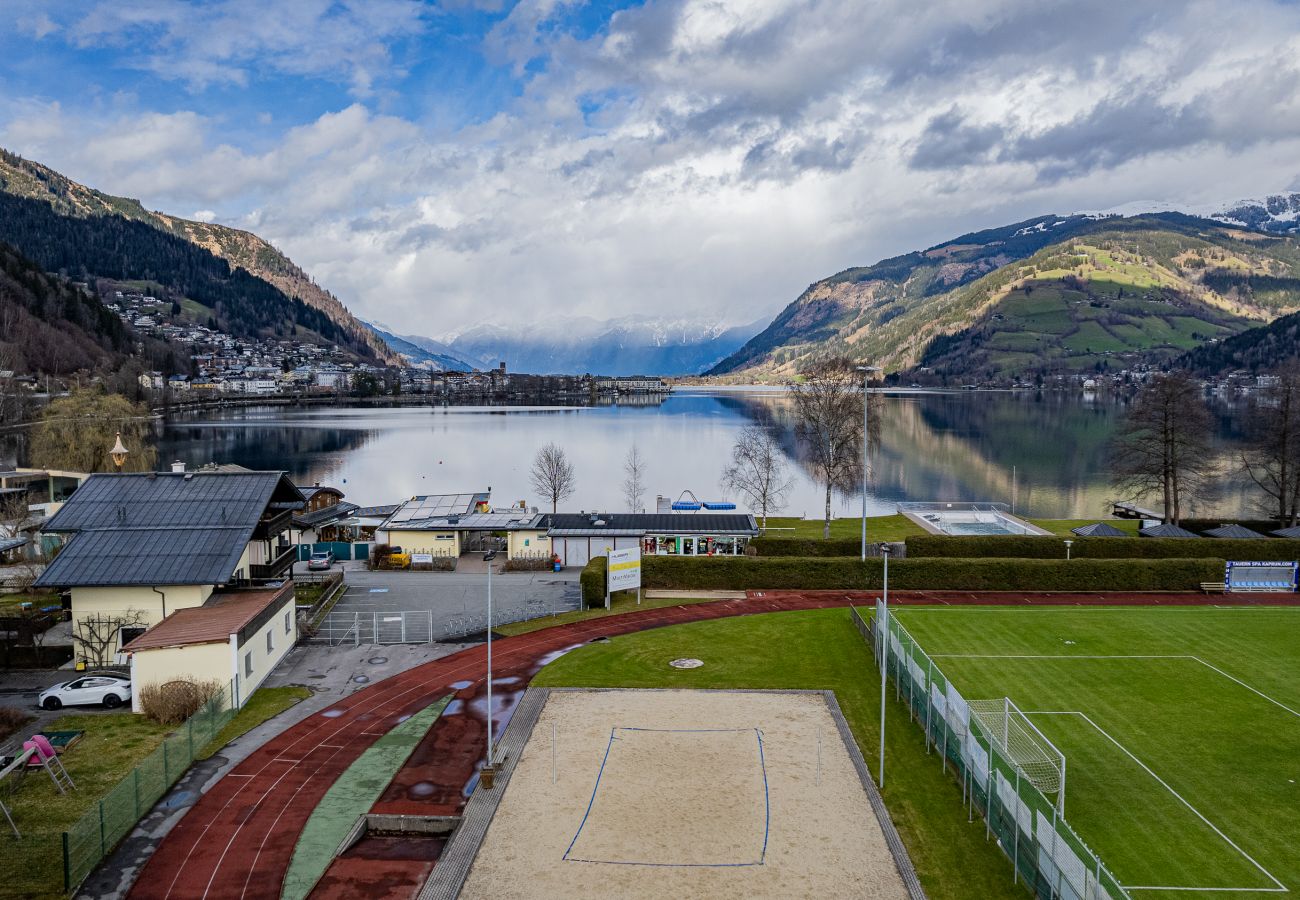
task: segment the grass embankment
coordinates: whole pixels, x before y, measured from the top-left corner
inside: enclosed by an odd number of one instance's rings
[[[177,731],[177,726],[160,725],[140,715],[125,712],[114,714],[68,714],[50,724],[49,731],[84,731],[83,737],[60,757],[77,788],[61,795],[43,770],[29,770],[20,782],[0,784],[3,798],[23,836],[20,841],[0,836],[0,898],[63,898],[63,864],[62,835],[160,745],[167,736]],[[209,746],[196,756],[204,759],[232,740],[311,693],[304,687],[261,688]]]
[[[556,615],[493,627],[493,633],[510,636],[528,633],[558,625],[622,614],[644,609],[653,609],[707,602],[712,602],[712,598],[666,598],[648,599],[643,596],[641,603],[637,605],[635,592],[616,592],[611,597],[611,609],[607,610],[602,606],[594,608],[572,611]]]
[[[258,689],[245,705],[208,745],[194,755],[197,760],[208,759],[232,741],[310,696],[312,692],[309,688],[295,685],[291,686]]]
[[[674,626],[611,638],[609,643],[589,644],[569,653],[544,668],[532,682],[539,686],[598,687],[797,689],[833,689],[858,744],[873,767],[879,742],[879,681],[871,654],[851,623],[847,608],[757,615]],[[986,843],[983,822],[968,823],[959,787],[941,768],[937,756],[927,756],[922,731],[909,721],[905,707],[891,700],[886,731],[887,779],[884,797],[929,896],[938,900],[967,900],[972,897],[1024,899],[1026,893],[1012,884],[1010,864],[995,847]],[[670,669],[668,661],[683,656],[700,658],[705,666],[692,670]]]

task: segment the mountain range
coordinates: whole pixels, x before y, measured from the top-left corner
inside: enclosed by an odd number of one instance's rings
[[[1158,364],[1300,309],[1300,244],[1287,231],[1292,200],[1267,208],[1240,203],[1214,219],[1169,212],[1139,215],[1051,215],[964,235],[930,248],[839,273],[813,284],[776,316],[770,325],[709,372],[741,379],[790,377],[820,360],[839,355],[869,360],[900,377],[948,382],[1004,382],[1071,372],[1119,370],[1139,363]],[[1242,227],[1242,216],[1270,228]]]
[[[506,326],[485,323],[438,339],[409,334],[394,335],[387,326],[371,325],[395,349],[414,364],[426,364],[435,368],[467,368],[488,369],[505,362],[509,371],[540,374],[669,375],[694,375],[712,366],[744,344],[764,326],[762,321],[743,326],[729,326],[716,320],[683,318],[666,319],[630,316],[605,321],[588,318],[558,317],[536,325]]]
[[[72,180],[47,167],[0,149],[0,240],[45,270],[75,276],[151,282],[200,305],[223,331],[241,337],[295,336],[343,347],[363,359],[390,363],[398,358],[333,296],[269,242],[250,232],[146,210],[138,201],[106,194]]]

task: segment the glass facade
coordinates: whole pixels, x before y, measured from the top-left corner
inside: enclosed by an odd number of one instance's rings
[[[714,556],[743,556],[749,539],[744,536],[672,535],[646,535],[642,540],[642,554],[647,556],[651,555]]]

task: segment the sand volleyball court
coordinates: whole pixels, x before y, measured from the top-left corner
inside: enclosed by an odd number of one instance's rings
[[[798,896],[906,899],[908,894],[851,758],[822,693],[649,690],[576,691],[552,690],[516,765],[460,893],[464,898],[586,898],[635,897],[783,898]]]

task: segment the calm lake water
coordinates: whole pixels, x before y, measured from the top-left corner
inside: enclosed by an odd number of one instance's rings
[[[576,408],[568,407],[244,408],[176,417],[161,428],[159,467],[177,458],[193,466],[217,460],[259,469],[285,468],[298,483],[324,482],[341,487],[351,501],[364,505],[394,503],[413,495],[490,489],[496,505],[522,500],[542,506],[527,482],[533,453],[548,441],[563,446],[576,467],[578,491],[565,505],[571,509],[615,511],[622,509],[623,460],[634,443],[648,461],[646,504],[652,509],[656,493],[675,498],[686,489],[705,500],[723,498],[718,479],[738,431],[752,421],[771,423],[781,435],[795,482],[785,514],[820,517],[823,495],[799,459],[789,397],[779,390],[678,391],[660,404]],[[1108,485],[1104,448],[1122,410],[1120,404],[1043,394],[903,392],[886,395],[882,445],[869,495],[869,510],[886,514],[906,500],[1016,500],[1016,512],[1040,517],[1088,517],[1105,515],[1116,492]],[[1196,510],[1200,514],[1243,515],[1251,502],[1240,478],[1229,478],[1215,507]],[[1217,408],[1219,453],[1228,461],[1234,454],[1238,431],[1237,411]],[[835,513],[852,516],[861,508],[858,496],[835,497]]]

